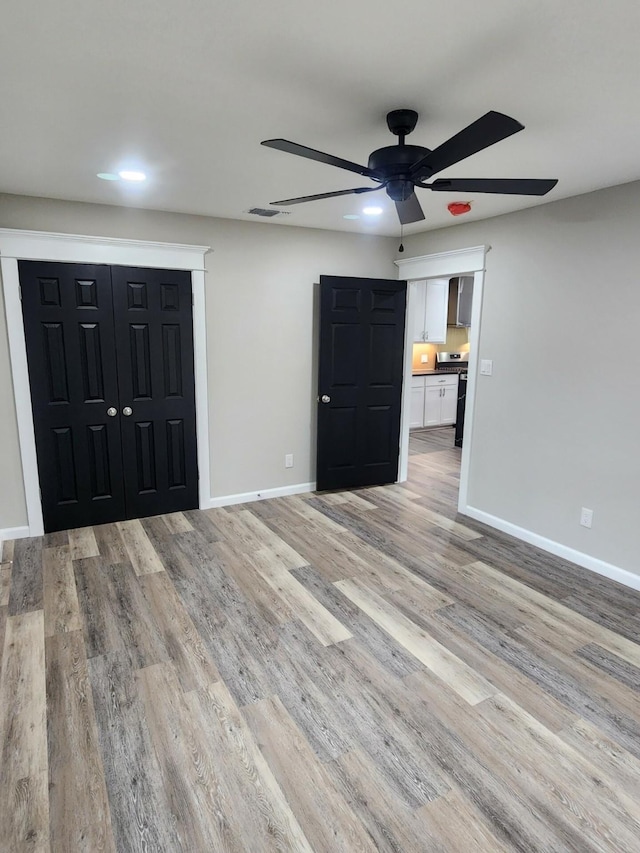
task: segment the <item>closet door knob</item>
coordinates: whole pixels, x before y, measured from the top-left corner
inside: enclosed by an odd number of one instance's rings
[[[110,417],[115,417],[117,414],[117,409],[114,407],[109,407],[107,410],[107,415]]]
[[[132,408],[128,406],[125,406],[122,411],[123,415],[126,416],[130,416],[132,413]]]

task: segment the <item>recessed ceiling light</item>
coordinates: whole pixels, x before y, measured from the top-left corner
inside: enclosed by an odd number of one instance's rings
[[[97,178],[107,181],[117,181],[120,179],[118,175],[113,173],[97,173]]]
[[[383,210],[381,207],[374,206],[371,206],[363,208],[363,213],[367,215],[378,215],[382,214]]]
[[[118,173],[120,178],[127,181],[140,182],[146,180],[146,175],[144,172],[132,170],[123,170]]]
[[[347,214],[342,216],[344,217],[342,218],[349,220],[356,220],[360,218],[360,216],[356,214]]]

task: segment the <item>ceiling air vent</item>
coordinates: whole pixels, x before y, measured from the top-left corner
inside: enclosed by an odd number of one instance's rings
[[[246,211],[250,214],[263,217],[273,217],[286,212],[284,211],[254,207]]]

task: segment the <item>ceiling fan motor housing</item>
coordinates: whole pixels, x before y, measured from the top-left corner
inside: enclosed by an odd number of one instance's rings
[[[410,197],[414,190],[414,182],[410,177],[410,170],[413,165],[429,153],[430,149],[421,146],[407,145],[386,146],[371,153],[368,162],[368,166],[380,179],[384,183],[387,194],[394,201],[403,201]]]

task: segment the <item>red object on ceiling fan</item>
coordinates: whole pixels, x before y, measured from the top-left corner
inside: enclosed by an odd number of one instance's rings
[[[458,216],[467,213],[471,210],[471,204],[467,202],[452,202],[447,205],[447,208],[453,216]]]

